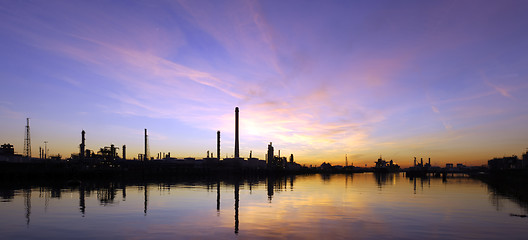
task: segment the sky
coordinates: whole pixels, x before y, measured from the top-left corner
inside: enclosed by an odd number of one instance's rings
[[[414,157],[432,160],[433,165],[443,166],[447,163],[479,165],[494,157],[522,155],[528,146],[528,1],[518,1],[263,1],[98,1],[26,1],[0,0],[0,143],[13,143],[16,153],[23,153],[26,118],[30,118],[32,155],[36,156],[46,140],[49,154],[67,157],[78,152],[82,130],[86,130],[86,147],[95,151],[111,144],[127,146],[127,158],[133,158],[143,151],[143,132],[148,128],[150,156],[170,152],[172,157],[206,157],[208,150],[216,154],[216,131],[221,131],[221,155],[232,157],[234,148],[234,107],[240,107],[240,156],[264,158],[269,142],[284,156],[294,155],[297,163],[319,165],[324,161],[344,166],[346,156],[348,163],[357,166],[371,166],[381,156],[402,166],[411,166]]]

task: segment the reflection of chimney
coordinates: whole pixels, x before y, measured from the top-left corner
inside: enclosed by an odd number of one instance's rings
[[[235,197],[235,234],[238,234],[239,230],[239,184],[238,180],[237,180],[234,187],[235,189],[234,197]]]
[[[220,182],[218,179],[216,184],[217,186],[217,211],[219,214],[220,210]]]
[[[217,159],[220,160],[220,131],[217,131]]]
[[[237,106],[235,109],[235,147],[234,158],[239,158],[239,109]]]

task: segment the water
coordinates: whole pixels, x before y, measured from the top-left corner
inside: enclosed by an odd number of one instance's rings
[[[379,175],[367,173],[350,175],[310,175],[248,180],[239,179],[138,184],[129,185],[113,182],[83,183],[79,186],[69,187],[48,187],[42,186],[14,189],[2,186],[0,208],[0,238],[7,239],[200,239],[206,238],[223,239],[416,239],[526,239],[528,232],[528,218],[518,217],[527,213],[526,203],[510,197],[501,195],[481,181],[461,176],[449,177],[445,182],[441,178],[419,179],[410,179],[401,174]]]

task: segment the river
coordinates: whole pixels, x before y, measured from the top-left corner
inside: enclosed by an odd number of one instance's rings
[[[526,239],[528,232],[527,203],[518,197],[501,194],[499,189],[481,181],[462,175],[453,175],[446,178],[407,178],[403,173],[379,175],[371,173],[324,175],[320,174],[244,179],[234,177],[226,179],[202,179],[149,182],[99,181],[95,182],[40,184],[2,184],[0,208],[0,238],[9,239],[224,239],[460,239]]]

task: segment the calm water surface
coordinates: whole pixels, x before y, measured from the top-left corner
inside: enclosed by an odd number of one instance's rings
[[[528,239],[528,218],[519,216],[527,213],[526,204],[494,193],[488,185],[478,180],[459,176],[450,178],[410,179],[401,174],[379,175],[367,173],[350,175],[307,175],[256,180],[237,180],[203,181],[130,185],[112,182],[93,184],[86,183],[73,187],[34,187],[23,189],[2,188],[0,207],[0,239],[89,239],[96,238],[119,239],[202,239],[206,238],[225,239],[385,239]]]

